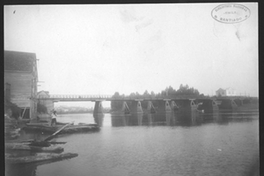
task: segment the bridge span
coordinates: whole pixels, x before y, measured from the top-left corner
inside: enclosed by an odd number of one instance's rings
[[[111,95],[67,95],[51,94],[42,96],[40,94],[37,98],[38,101],[45,102],[52,102],[54,105],[54,102],[62,102],[69,101],[67,102],[76,101],[90,101],[95,102],[94,110],[94,114],[98,114],[103,113],[102,101],[110,101],[112,102],[119,101],[119,109],[117,110],[126,113],[142,113],[143,111],[152,112],[165,112],[174,110],[178,110],[186,112],[199,111],[199,109],[205,112],[211,113],[219,110],[219,108],[230,110],[232,110],[247,103],[250,103],[254,97],[243,97],[239,96],[233,97],[210,97],[206,96],[202,97],[197,97],[193,96],[183,95],[175,97],[165,96],[167,97],[150,97],[152,96],[142,98],[132,97],[115,97]]]
[[[159,97],[153,97],[151,96],[142,98],[132,97],[125,97],[119,96],[121,97],[115,97],[111,95],[76,95],[64,94],[66,95],[60,94],[51,94],[49,95],[41,95],[37,96],[37,99],[40,100],[51,100],[56,102],[57,101],[115,101],[134,100],[146,101],[157,100],[165,100],[169,99],[178,100],[186,100],[186,99],[190,100],[194,100],[194,99],[198,100],[209,99],[207,100],[227,99],[237,100],[252,99],[256,99],[255,97],[235,96],[218,97],[214,97],[204,96],[204,97],[188,95],[180,95],[176,97],[167,96]]]
[[[154,97],[150,97],[152,96],[142,98],[132,97],[121,97],[123,96],[118,97],[114,97],[111,95],[64,95],[56,94],[52,94],[48,96],[38,96],[37,99],[39,100],[43,100],[62,101],[117,101],[132,100],[139,101],[137,100],[144,101],[158,100],[175,99],[190,99],[188,100],[195,99],[213,99],[209,97],[198,97],[183,95],[185,96],[178,96],[175,98],[170,97],[170,96],[160,98]]]

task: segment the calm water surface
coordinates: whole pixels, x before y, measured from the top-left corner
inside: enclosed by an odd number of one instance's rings
[[[166,114],[162,115],[144,115],[122,116],[107,114],[94,118],[92,114],[72,114],[60,115],[56,120],[60,122],[89,123],[93,123],[98,122],[102,126],[100,132],[92,133],[84,133],[65,135],[60,135],[53,141],[63,141],[68,142],[62,146],[65,152],[79,153],[78,157],[68,160],[61,161],[38,166],[28,165],[14,168],[8,171],[6,175],[22,175],[47,176],[51,175],[62,176],[70,176],[74,175],[79,176],[197,176],[242,176],[250,175],[259,168],[256,168],[259,158],[259,124],[258,115],[232,114],[220,115],[212,120],[208,121],[206,115],[198,121],[179,122],[175,115]],[[43,137],[46,135],[40,134],[28,134],[24,133],[22,137]]]

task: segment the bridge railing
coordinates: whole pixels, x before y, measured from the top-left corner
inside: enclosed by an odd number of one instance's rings
[[[81,95],[67,94],[69,95],[63,94],[51,94],[49,95],[38,95],[37,99],[102,99],[121,100],[133,100],[137,99],[152,100],[172,99],[228,99],[233,98],[231,99],[240,98],[245,98],[247,97],[209,97],[208,96],[202,97],[196,96],[198,97],[187,95],[182,95],[175,97],[166,96],[160,97],[125,97],[119,96],[121,97],[115,97],[112,95],[100,95],[102,94],[96,95]]]
[[[113,96],[111,95],[68,95],[56,94],[52,94],[48,96],[46,95],[42,96],[38,96],[39,99],[80,99],[84,98],[82,99],[88,99],[86,98],[90,99],[95,98],[95,99],[98,98],[98,99],[102,98],[103,99],[110,98]]]

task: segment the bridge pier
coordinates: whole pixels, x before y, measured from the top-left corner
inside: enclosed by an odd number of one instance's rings
[[[157,103],[156,106],[157,104],[158,113],[164,113],[168,111],[170,112],[172,109],[170,104],[170,100],[169,99],[165,99],[163,100],[159,100],[155,103]]]
[[[188,112],[197,111],[197,108],[199,106],[195,103],[194,99],[189,99],[191,100],[187,99],[183,99],[181,100],[175,100],[176,103],[179,108],[180,112],[186,113]]]
[[[170,103],[169,101],[171,100],[164,100],[165,102],[165,111],[167,112],[171,112],[171,108]]]
[[[216,101],[214,100],[212,100],[213,113],[219,113],[219,107]]]
[[[236,110],[238,106],[237,105],[235,101],[233,100],[235,99],[218,99],[216,100],[221,101],[221,104],[219,106],[219,110],[222,111],[228,111],[226,112]]]
[[[130,109],[131,111],[130,112],[134,114],[137,113],[135,114],[139,113],[143,113],[143,108],[142,110],[141,102],[142,100],[135,99],[135,101],[133,101],[132,100]]]
[[[196,121],[198,114],[198,109],[197,111],[198,106],[195,101],[194,99],[174,99],[176,106],[177,104],[178,110],[176,116],[177,116],[177,120],[182,121],[190,122],[191,121]]]
[[[244,103],[243,99],[240,99],[242,107],[244,104]]]
[[[103,110],[102,101],[95,101],[94,112],[93,110],[93,115],[95,122],[96,123],[100,126],[102,126],[103,122],[104,115]]]
[[[234,102],[239,106],[243,106],[243,104],[244,104],[242,99],[234,99]]]
[[[151,114],[156,113],[155,107],[154,106],[152,102],[153,101],[148,101],[147,108],[147,112],[149,113],[153,113]]]
[[[97,114],[103,113],[103,110],[102,101],[95,101],[95,104],[93,113],[94,115]]]
[[[179,110],[179,106],[174,102],[176,101],[171,101],[171,109],[173,110],[177,110],[175,111]]]
[[[199,111],[203,111],[206,114],[211,114],[219,110],[218,106],[215,100],[207,99],[199,99],[201,100],[196,100],[198,107],[197,107]]]
[[[130,114],[131,113],[129,108],[125,100],[122,105],[122,107],[121,111],[125,114]]]
[[[155,116],[155,121],[164,121],[164,123],[166,119],[164,118],[167,110],[168,112],[170,108],[171,107],[167,107],[170,106],[169,103],[168,99],[167,101],[165,100],[158,100],[154,102],[157,112]]]

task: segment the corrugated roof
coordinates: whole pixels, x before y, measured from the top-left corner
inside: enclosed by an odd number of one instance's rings
[[[21,52],[13,51],[4,51],[4,68],[5,70],[22,71],[32,72],[33,70],[33,66],[36,59],[36,54],[34,53]]]

